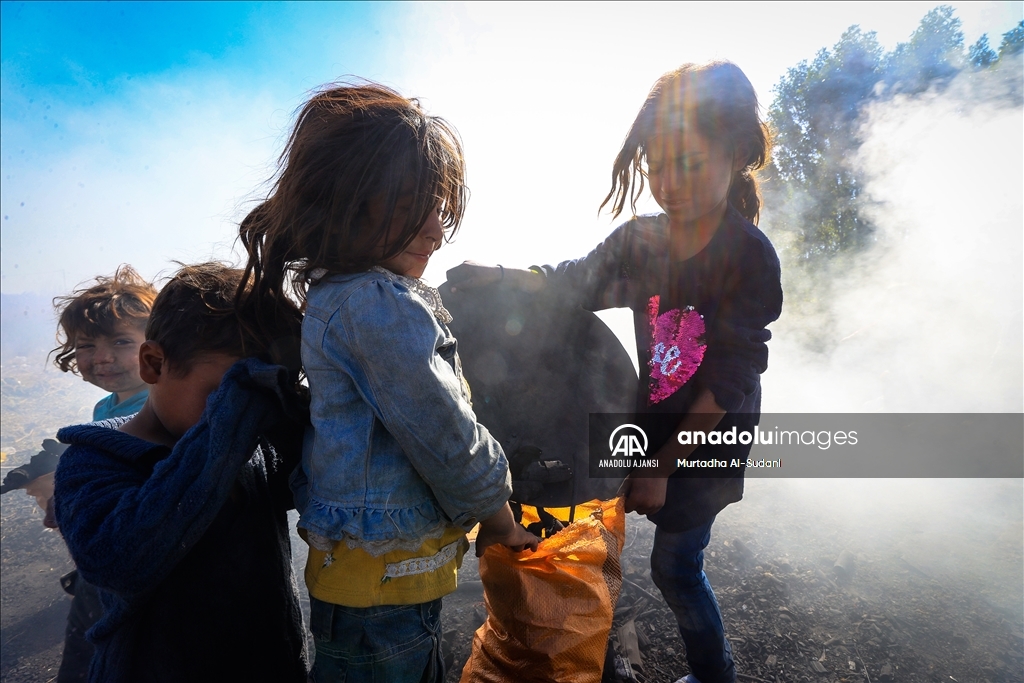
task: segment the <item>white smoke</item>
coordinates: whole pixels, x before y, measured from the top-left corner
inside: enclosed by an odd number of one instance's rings
[[[863,144],[850,162],[864,180],[863,211],[878,228],[871,248],[815,272],[784,261],[783,278],[787,297],[782,317],[772,328],[770,369],[764,376],[764,412],[1020,412],[1024,407],[1022,365],[1024,292],[1024,172],[1024,113],[1020,98],[1020,63],[999,70],[961,73],[945,90],[881,100],[868,107],[860,121]],[[768,534],[780,551],[841,541],[865,561],[903,572],[909,562],[942,584],[970,590],[1012,614],[1022,599],[1022,483],[1020,479],[748,479],[745,502],[722,513],[722,520],[766,519],[769,512],[783,520],[817,520],[791,531],[782,522]],[[771,231],[771,215],[767,216],[768,233],[784,256],[786,234]]]
[[[1020,65],[1010,64],[999,70],[961,73],[945,90],[882,100],[869,106],[861,120],[863,145],[851,162],[865,178],[865,212],[877,226],[876,241],[865,253],[833,263],[827,274],[831,281],[823,313],[814,318],[814,335],[827,341],[817,353],[804,348],[811,323],[799,315],[801,301],[788,301],[782,320],[773,327],[771,369],[765,377],[765,412],[1016,412],[1024,409],[1024,373],[1022,333],[1024,302],[1024,212],[1021,189],[1024,184],[1024,118],[1020,101]],[[795,287],[796,291],[813,293],[814,287]]]

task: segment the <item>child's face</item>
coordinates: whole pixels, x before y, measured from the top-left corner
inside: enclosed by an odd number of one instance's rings
[[[720,211],[726,202],[734,173],[739,169],[732,150],[723,144],[705,137],[693,125],[684,125],[682,129],[656,134],[647,145],[647,172],[652,195],[673,222],[689,224]]]
[[[139,347],[145,340],[144,330],[140,327],[125,323],[115,327],[114,334],[91,336],[80,332],[75,338],[75,360],[79,371],[84,380],[109,392],[118,394],[120,399],[126,398],[146,388],[139,372]]]
[[[158,367],[150,387],[149,399],[153,412],[165,431],[175,439],[179,438],[200,420],[210,394],[218,388],[225,373],[240,358],[226,353],[210,352],[197,356],[188,372],[182,375],[170,368],[165,358],[156,362]],[[145,356],[143,362],[148,362]]]
[[[428,217],[413,240],[403,252],[381,263],[386,268],[394,273],[414,278],[422,277],[431,256],[442,244],[443,232],[438,211],[433,211]],[[385,239],[386,243],[396,239],[404,227],[408,214],[410,201],[399,200]],[[369,215],[371,220],[381,220],[384,212],[383,201],[369,203]]]

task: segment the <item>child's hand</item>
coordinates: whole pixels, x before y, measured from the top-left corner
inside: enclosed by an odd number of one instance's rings
[[[43,511],[47,511],[47,503],[53,497],[54,491],[54,472],[49,472],[38,477],[25,484],[24,489],[27,495],[34,498],[39,506]]]
[[[507,534],[490,533],[482,524],[476,539],[476,556],[481,557],[488,546],[497,544],[505,545],[515,552],[521,552],[528,547],[531,551],[535,551],[540,541],[538,537],[528,531],[519,524],[515,524],[513,530]]]
[[[470,261],[464,261],[463,263],[447,271],[446,278],[453,292],[460,288],[469,289],[480,287],[502,281],[504,275],[503,268],[496,266],[490,266]]]
[[[625,496],[625,512],[635,511],[645,515],[654,514],[664,506],[667,490],[667,478],[659,477],[626,477],[619,489],[617,495]]]
[[[503,283],[525,292],[536,292],[544,288],[547,280],[544,276],[533,271],[501,266],[489,266],[470,261],[466,261],[458,266],[447,271],[446,275],[448,284],[453,292],[463,289],[471,289],[499,283]]]
[[[504,545],[518,553],[528,547],[531,551],[535,551],[540,541],[538,537],[529,532],[515,521],[510,508],[507,503],[500,511],[491,517],[481,522],[479,531],[476,540],[476,557],[482,556],[487,547],[494,544]]]

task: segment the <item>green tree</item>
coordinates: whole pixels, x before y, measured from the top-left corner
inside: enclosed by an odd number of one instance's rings
[[[901,43],[884,59],[885,82],[891,92],[916,93],[922,92],[931,87],[944,87],[964,66],[964,41],[960,20],[954,16],[954,9],[948,6],[940,6],[927,13],[907,43]]]
[[[803,323],[802,340],[809,348],[823,351],[835,343],[829,331],[837,325],[830,305],[833,267],[842,269],[850,263],[843,258],[874,242],[874,230],[862,191],[866,179],[852,163],[863,141],[860,136],[868,105],[948,87],[956,78],[955,93],[966,110],[975,104],[1020,107],[1024,104],[1024,59],[1024,21],[1003,35],[997,55],[984,35],[966,51],[959,21],[950,7],[939,7],[925,15],[908,41],[885,54],[873,33],[854,26],[845,31],[836,44],[789,69],[774,89],[774,96],[767,117],[776,135],[772,161],[765,171],[765,223],[787,266],[782,271],[790,308]]]
[[[1013,29],[1004,34],[999,48],[999,58],[1007,57],[1019,54],[1024,51],[1024,19]]]
[[[961,23],[950,6],[939,6],[926,14],[908,41],[899,44],[887,54],[881,49],[874,32],[864,32],[857,25],[848,29],[831,49],[821,49],[814,58],[789,69],[776,87],[767,118],[776,132],[776,146],[764,187],[772,228],[785,231],[794,238],[789,241],[799,261],[811,262],[864,247],[872,240],[873,226],[862,214],[862,180],[850,162],[861,145],[859,120],[869,102],[946,87],[969,63],[979,70],[995,66],[1003,55],[1021,51],[1024,40],[1024,23],[1003,36],[998,58],[984,35],[965,53]]]
[[[968,58],[971,64],[976,68],[987,68],[998,59],[997,53],[990,48],[987,36],[987,34],[983,34],[976,43],[971,46],[968,53]]]
[[[846,162],[849,153],[859,147],[856,122],[864,102],[871,98],[883,75],[881,68],[883,53],[874,32],[864,32],[854,25],[845,32],[832,50],[822,49],[811,62],[802,62],[789,70],[775,89],[775,98],[768,112],[769,121],[776,132],[776,149],[767,174],[766,192],[769,206],[778,207],[773,213],[773,226],[795,233],[799,258],[814,260],[860,244],[870,235],[870,227],[858,214],[856,204],[860,189],[858,179]]]

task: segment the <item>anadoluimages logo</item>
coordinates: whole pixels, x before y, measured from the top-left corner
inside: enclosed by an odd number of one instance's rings
[[[648,446],[648,439],[646,433],[638,426],[631,424],[623,424],[612,431],[609,437],[609,449],[611,457],[635,458],[645,458]]]

